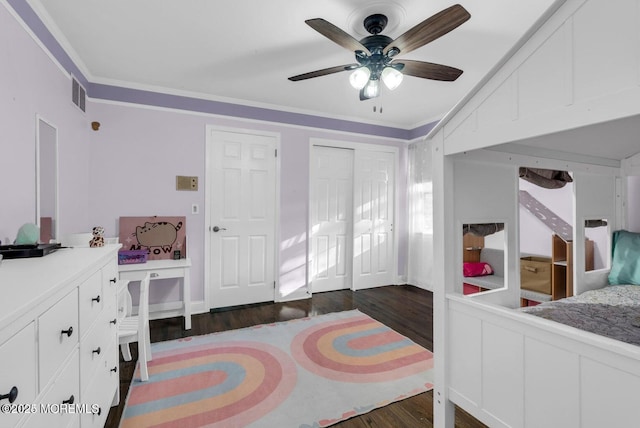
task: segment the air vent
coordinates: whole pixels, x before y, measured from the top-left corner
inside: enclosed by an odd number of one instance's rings
[[[84,112],[86,111],[86,91],[79,83],[75,78],[72,78],[72,101],[78,108]]]

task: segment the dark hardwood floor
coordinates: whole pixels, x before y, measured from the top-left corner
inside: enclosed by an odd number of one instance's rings
[[[250,305],[192,316],[192,330],[184,332],[182,318],[173,318],[151,321],[150,325],[152,342],[164,341],[189,336],[242,328],[254,325],[288,320],[346,310],[357,309],[400,333],[429,350],[433,350],[433,302],[432,293],[412,286],[388,286],[354,292],[348,290],[313,294],[313,298],[289,302]],[[433,392],[426,392],[334,425],[339,428],[379,427],[383,428],[418,427],[433,427]],[[120,361],[120,405],[111,409],[105,427],[110,428],[118,427],[137,358],[136,346],[132,346],[133,362]],[[486,427],[463,411],[457,410],[455,427],[464,428]]]

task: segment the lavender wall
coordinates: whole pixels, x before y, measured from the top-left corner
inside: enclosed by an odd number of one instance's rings
[[[205,195],[205,149],[207,125],[279,133],[281,142],[280,153],[280,263],[279,274],[282,299],[306,296],[306,277],[309,183],[309,138],[320,138],[361,143],[393,145],[400,148],[401,164],[401,178],[406,176],[405,160],[406,152],[405,144],[372,137],[343,134],[314,129],[169,110],[100,102],[91,102],[91,119],[101,123],[100,130],[91,135],[91,165],[89,209],[91,222],[105,226],[107,235],[117,236],[117,221],[120,216],[155,215],[183,215],[187,217],[188,254],[192,260],[193,301],[202,300],[204,295]],[[406,182],[399,179],[398,194],[401,198],[401,211],[398,215],[400,240],[399,274],[404,274],[406,262]],[[196,192],[175,190],[175,175],[199,176],[200,189]],[[154,287],[153,303],[177,298],[178,288],[169,283],[162,287]],[[200,205],[201,213],[197,215],[190,214],[193,203]]]
[[[61,233],[87,229],[89,222],[88,200],[89,190],[89,125],[85,116],[71,102],[71,81],[30,36],[6,8],[0,5],[0,39],[5,41],[0,50],[0,119],[2,134],[0,141],[0,238],[4,243],[11,242],[15,237],[20,226],[25,223],[35,223],[35,160],[36,114],[57,126],[59,142],[59,172],[60,186],[59,197],[60,229]]]
[[[123,216],[150,215],[183,215],[187,217],[188,252],[192,260],[192,298],[201,301],[204,295],[204,212],[205,146],[207,125],[258,130],[279,133],[281,142],[280,161],[280,286],[284,298],[298,298],[306,285],[309,138],[316,138],[363,143],[392,145],[400,148],[400,168],[397,192],[400,208],[396,222],[399,239],[398,274],[404,275],[406,262],[406,148],[402,138],[391,139],[390,135],[398,136],[398,130],[388,128],[378,137],[374,135],[379,127],[333,120],[328,122],[336,131],[318,129],[324,122],[308,116],[300,117],[308,127],[301,127],[289,122],[295,115],[234,105],[225,106],[215,102],[216,115],[202,113],[212,106],[203,101],[198,108],[166,109],[133,104],[88,100],[85,114],[72,105],[70,72],[79,75],[77,69],[33,15],[17,1],[20,16],[27,15],[30,30],[3,3],[0,7],[0,38],[13,41],[2,45],[0,54],[0,113],[3,118],[3,137],[0,141],[0,159],[4,180],[0,180],[0,239],[6,242],[14,239],[18,229],[24,222],[35,222],[35,134],[37,113],[58,128],[59,152],[59,194],[60,234],[86,232],[96,225],[105,226],[107,236],[116,236],[118,217]],[[177,300],[179,289],[169,282],[154,288],[151,298],[153,303]],[[179,192],[175,190],[175,175],[194,175],[201,178],[199,192]],[[130,97],[143,96],[139,103],[148,104],[149,99],[165,99],[120,88],[113,94]],[[36,43],[29,31],[34,31],[53,55]],[[192,215],[190,206],[195,203],[201,207],[201,215]],[[167,102],[189,105],[188,100],[171,97]],[[92,131],[90,125],[93,120],[101,123],[100,131]],[[78,76],[89,88],[97,87]],[[99,85],[101,92],[109,88]],[[260,114],[269,120],[260,121]]]

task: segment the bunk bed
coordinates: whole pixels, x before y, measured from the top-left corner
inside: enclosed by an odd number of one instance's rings
[[[447,156],[452,182],[442,183],[443,187],[451,186],[455,190],[442,192],[450,197],[451,214],[443,217],[443,226],[433,229],[446,231],[441,241],[434,235],[434,242],[442,246],[442,272],[443,289],[435,289],[434,304],[436,309],[434,355],[441,357],[444,368],[436,368],[436,393],[447,397],[441,402],[457,405],[491,427],[569,427],[636,426],[640,420],[640,408],[635,403],[640,384],[640,335],[638,331],[640,311],[640,287],[627,281],[612,286],[610,278],[618,266],[611,259],[606,269],[588,270],[585,261],[585,227],[573,227],[573,298],[521,309],[519,233],[517,165],[536,163],[553,167],[560,167],[558,160],[479,149]],[[574,175],[575,202],[573,224],[582,225],[593,219],[606,219],[610,231],[622,229],[625,225],[619,187],[624,181],[623,169],[632,170],[630,166],[618,168],[572,161],[562,161]],[[469,279],[463,276],[462,262],[464,253],[461,224],[493,221],[504,223],[504,288],[464,296],[461,285]],[[598,316],[603,322],[581,321],[576,317],[577,311],[588,317]],[[593,295],[623,291],[607,302]],[[615,312],[623,324],[607,324],[615,319]],[[482,194],[482,189],[491,188],[495,195]],[[590,300],[600,304],[571,304]]]
[[[625,229],[640,208],[626,205],[629,193],[640,189],[629,186],[629,177],[640,175],[638,140],[640,133],[640,64],[637,60],[640,39],[635,36],[640,25],[637,0],[619,0],[615,8],[596,0],[558,0],[500,64],[428,134],[426,141],[433,153],[434,354],[435,370],[434,407],[436,427],[452,427],[456,405],[491,427],[624,427],[640,425],[640,408],[637,404],[637,393],[640,389],[640,346],[527,313],[520,308],[518,171],[523,167],[571,171],[574,182],[573,208],[573,299],[591,299],[591,290],[635,290],[637,286],[611,285],[609,279],[616,267],[611,259],[603,269],[587,270],[585,264],[585,224],[593,220],[606,220],[612,246],[613,231]],[[462,293],[463,268],[462,224],[504,223],[504,288],[468,295]],[[633,325],[637,297],[630,296],[631,305],[613,305],[629,309],[625,323]],[[610,317],[606,307],[601,307],[604,319]]]
[[[640,234],[622,230],[613,233],[613,248],[611,269],[608,278],[608,285],[602,288],[588,291],[581,294],[520,309],[523,312],[620,341],[640,346]]]
[[[529,306],[521,309],[523,312],[617,340],[640,346],[640,286],[635,285],[614,285],[595,290],[591,290],[579,295],[553,301],[545,302],[536,306]]]

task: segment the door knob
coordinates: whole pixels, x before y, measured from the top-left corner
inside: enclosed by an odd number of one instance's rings
[[[221,228],[217,226],[214,226],[212,230],[214,231],[212,232],[218,232],[222,230],[226,230],[226,228]]]

